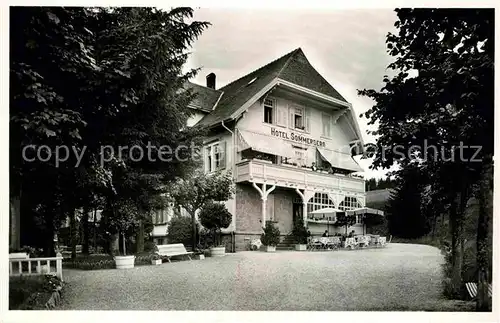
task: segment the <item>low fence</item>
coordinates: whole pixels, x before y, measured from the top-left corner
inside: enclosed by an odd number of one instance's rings
[[[62,271],[62,262],[63,258],[60,254],[56,257],[30,258],[20,259],[22,258],[9,258],[9,276],[34,275],[41,275],[50,274],[54,275],[63,280]],[[35,266],[31,265],[35,262]],[[50,266],[54,263],[54,267]]]

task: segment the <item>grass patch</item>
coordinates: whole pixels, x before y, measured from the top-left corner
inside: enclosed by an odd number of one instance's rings
[[[38,310],[45,309],[45,304],[51,296],[55,287],[61,284],[60,280],[56,277],[51,275],[43,275],[39,276],[13,276],[9,278],[9,310]]]

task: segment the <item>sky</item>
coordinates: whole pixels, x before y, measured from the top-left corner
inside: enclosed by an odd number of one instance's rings
[[[191,81],[202,85],[206,84],[205,76],[212,71],[217,75],[217,89],[240,77],[299,47],[303,50],[309,61],[324,78],[346,98],[353,106],[365,143],[375,143],[375,138],[366,132],[377,128],[373,125],[369,126],[367,118],[360,118],[360,114],[372,107],[374,101],[357,95],[357,89],[372,88],[378,90],[382,87],[383,76],[387,74],[386,67],[393,60],[386,52],[385,39],[388,32],[395,32],[396,13],[389,9],[292,9],[288,10],[252,9],[201,8],[194,11],[194,19],[198,21],[207,21],[211,23],[194,44],[186,68],[201,68],[199,74]],[[388,171],[368,169],[372,161],[355,158],[365,170],[364,178],[381,177]]]

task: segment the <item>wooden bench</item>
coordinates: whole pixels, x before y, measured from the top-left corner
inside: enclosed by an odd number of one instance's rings
[[[191,256],[194,252],[188,252],[182,243],[178,243],[180,244],[175,244],[157,245],[158,252],[157,252],[159,255],[167,258],[168,262],[171,262],[170,258],[176,256],[187,256],[192,261]]]

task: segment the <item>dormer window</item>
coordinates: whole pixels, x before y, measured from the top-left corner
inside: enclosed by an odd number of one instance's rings
[[[269,124],[273,124],[274,120],[275,102],[274,100],[270,99],[265,99],[264,102],[264,122]]]

